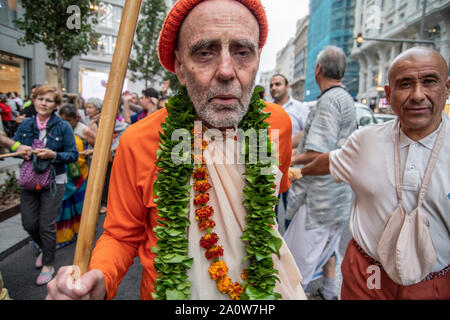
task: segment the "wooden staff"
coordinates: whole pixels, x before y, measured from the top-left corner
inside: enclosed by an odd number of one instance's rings
[[[3,159],[9,157],[17,156],[21,155],[26,154],[26,151],[18,151],[18,152],[3,154],[0,155],[0,159]]]
[[[120,101],[123,84],[125,77],[129,58],[142,0],[126,0],[124,7],[117,40],[108,79],[105,96],[103,103],[99,126],[86,190],[74,259],[74,265],[78,267],[81,275],[87,272],[90,260],[98,218],[98,214],[106,173],[112,141],[112,137]]]

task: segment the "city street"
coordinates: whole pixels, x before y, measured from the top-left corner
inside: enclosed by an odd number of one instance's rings
[[[10,297],[15,300],[44,300],[47,293],[46,286],[36,286],[35,281],[39,271],[33,267],[36,257],[36,252],[31,242],[22,248],[8,256],[0,262],[0,268],[5,286],[8,289]],[[134,263],[124,278],[119,288],[116,299],[121,300],[135,300],[139,299],[139,294],[140,280],[142,267],[137,257]],[[73,244],[57,250],[55,267],[58,269],[59,267],[72,264],[76,245],[74,242]],[[103,231],[102,226],[106,215],[99,215],[98,229],[96,233],[96,241]]]
[[[41,300],[45,298],[47,292],[45,286],[39,287],[35,285],[35,280],[38,274],[38,270],[34,268],[34,264],[36,257],[36,252],[31,242],[22,248],[11,254],[0,262],[0,270],[2,274],[5,286],[9,291],[10,297],[15,300]],[[137,257],[120,285],[115,300],[138,300],[142,267]],[[63,266],[72,264],[76,245],[74,243],[56,251],[56,268]],[[342,237],[339,249],[339,264],[341,261],[347,245],[350,239],[350,235],[347,228],[346,228]],[[97,240],[103,231],[102,225],[106,215],[100,215],[99,218],[98,228],[95,239]],[[308,293],[313,292],[320,286],[322,279],[317,279],[311,283],[308,289]],[[337,284],[339,289],[341,282],[340,263],[337,268]],[[320,298],[311,295],[310,299],[316,300]]]

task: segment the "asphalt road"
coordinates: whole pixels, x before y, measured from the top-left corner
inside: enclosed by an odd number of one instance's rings
[[[5,287],[8,289],[10,297],[15,300],[44,300],[47,294],[46,286],[38,286],[34,283],[40,271],[34,268],[34,264],[36,257],[36,252],[31,242],[22,248],[0,261],[0,269],[4,282]],[[115,299],[120,300],[139,300],[139,290],[142,267],[138,258],[136,258],[128,273],[127,273],[119,287],[117,295]],[[55,266],[57,270],[60,266],[72,265],[76,244],[74,243],[56,251]],[[95,239],[96,241],[103,231],[102,227],[105,215],[101,215],[99,218],[98,228]]]

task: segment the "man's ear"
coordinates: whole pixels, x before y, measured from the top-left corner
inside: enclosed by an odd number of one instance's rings
[[[446,87],[447,91],[447,95],[446,98],[447,96],[447,100],[450,94],[450,77],[447,78]]]
[[[321,71],[321,65],[319,64],[317,64],[315,68],[315,76],[317,77]]]
[[[389,85],[386,85],[384,88],[387,101],[387,102],[390,106],[391,102],[391,89]]]
[[[185,82],[184,67],[181,60],[181,56],[179,51],[177,50],[174,51],[175,55],[175,59],[174,66],[176,75],[180,84],[184,86],[185,86]]]

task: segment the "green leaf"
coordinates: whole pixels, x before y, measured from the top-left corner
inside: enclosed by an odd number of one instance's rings
[[[184,300],[187,298],[185,294],[183,292],[176,290],[166,290],[166,296],[167,300]]]

